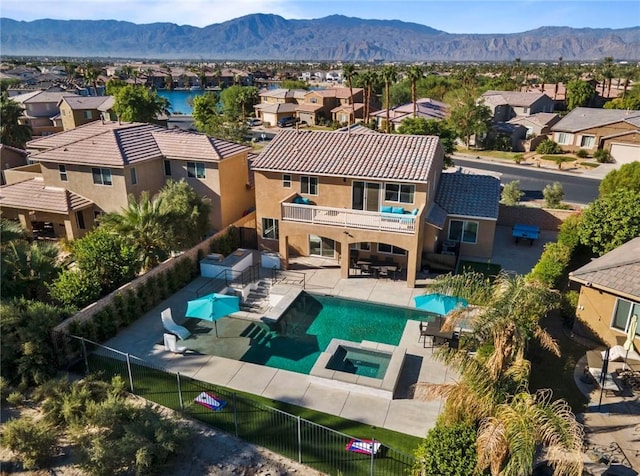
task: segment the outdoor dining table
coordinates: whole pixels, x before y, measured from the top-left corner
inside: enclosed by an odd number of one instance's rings
[[[362,259],[357,261],[356,264],[361,271],[364,268],[372,271],[379,276],[382,275],[387,276],[391,273],[395,273],[398,269],[398,265],[394,263],[388,262],[379,262],[370,260],[366,260]]]

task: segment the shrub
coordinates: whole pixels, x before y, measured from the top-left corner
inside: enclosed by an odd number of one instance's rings
[[[545,139],[536,147],[536,152],[540,154],[558,154],[562,153],[561,147],[555,142],[549,139]]]
[[[546,207],[551,208],[558,208],[561,204],[561,202],[565,195],[563,189],[561,182],[555,182],[552,184],[547,184],[543,190],[543,196],[545,200]]]
[[[23,394],[21,392],[17,391],[13,391],[7,396],[6,400],[9,405],[15,408],[20,406],[24,403],[25,399]]]
[[[504,185],[502,190],[500,203],[509,206],[513,206],[517,205],[524,194],[519,188],[520,180],[515,180]]]
[[[476,432],[475,427],[469,424],[462,423],[450,425],[445,425],[438,421],[435,427],[430,430],[425,438],[415,452],[416,461],[414,467],[414,474],[431,475],[466,476],[474,473],[477,460],[476,451]]]
[[[579,149],[575,154],[577,157],[582,159],[587,158],[589,154],[588,153],[585,149]]]
[[[524,154],[515,154],[513,158],[515,163],[518,164],[520,164],[524,158]]]
[[[10,419],[4,426],[2,437],[3,445],[7,447],[16,454],[26,469],[35,469],[47,467],[47,465],[53,456],[57,437],[55,429],[42,420],[36,420],[29,418]]]
[[[556,288],[570,261],[571,257],[571,250],[568,246],[558,243],[550,242],[545,245],[544,250],[539,260],[532,270],[529,274],[530,278],[538,280],[550,288]]]
[[[573,327],[574,322],[576,317],[576,312],[579,295],[577,291],[571,290],[561,295],[561,303],[560,310],[562,319],[565,326],[569,328]]]
[[[594,153],[594,158],[600,163],[609,163],[613,161],[612,158],[611,154],[608,150],[600,149]]]
[[[582,216],[580,215],[572,215],[565,220],[561,225],[558,233],[557,242],[567,247],[571,250],[574,250],[580,241],[580,231]]]

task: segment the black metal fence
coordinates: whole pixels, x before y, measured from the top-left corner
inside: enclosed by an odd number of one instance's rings
[[[127,382],[132,393],[169,408],[183,412],[201,421],[244,440],[264,447],[298,462],[328,474],[362,476],[366,475],[395,476],[408,474],[414,463],[413,457],[374,440],[359,440],[350,436],[256,401],[222,387],[196,380],[151,364],[139,358],[79,337],[70,336],[79,346],[83,357],[81,365],[84,372],[101,374],[106,380],[118,375]],[[213,410],[195,402],[196,398],[204,392],[224,404],[219,410]]]

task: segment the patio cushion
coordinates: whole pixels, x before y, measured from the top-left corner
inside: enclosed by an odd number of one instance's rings
[[[402,207],[392,207],[392,213],[403,214],[404,214],[404,208]]]
[[[390,206],[382,206],[381,208],[381,212],[386,213],[391,213],[392,211],[392,207]]]
[[[416,208],[410,213],[413,215],[417,215],[419,211],[419,210],[420,209]]]

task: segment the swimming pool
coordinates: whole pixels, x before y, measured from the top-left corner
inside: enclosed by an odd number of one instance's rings
[[[398,346],[407,320],[427,321],[433,318],[423,311],[407,308],[392,306],[303,292],[278,321],[270,326],[270,332],[253,341],[247,351],[239,360],[297,372],[308,374],[319,356],[327,347],[334,338],[358,343],[365,340]]]

